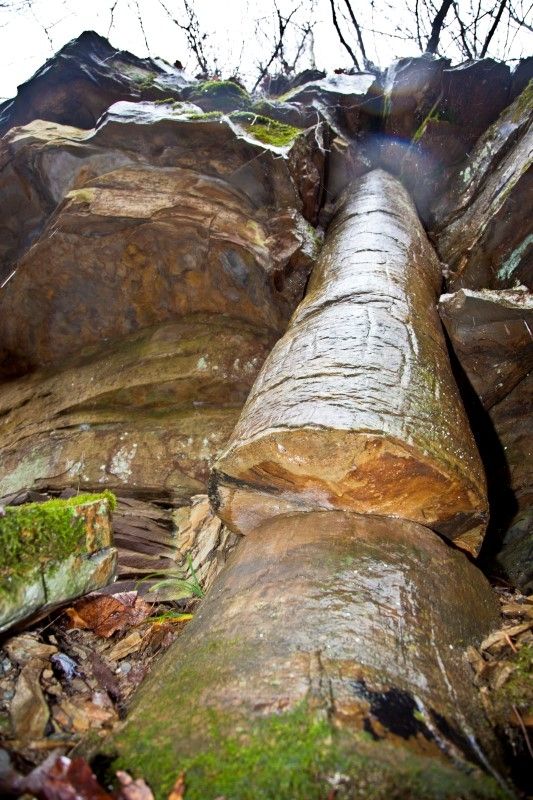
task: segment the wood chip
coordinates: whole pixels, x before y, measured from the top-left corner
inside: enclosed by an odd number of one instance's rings
[[[507,646],[507,642],[506,637],[514,637],[529,630],[533,625],[533,621],[531,621],[497,631],[489,635],[480,645],[480,650],[482,651],[495,648],[499,648]]]

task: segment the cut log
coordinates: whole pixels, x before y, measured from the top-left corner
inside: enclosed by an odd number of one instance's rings
[[[440,282],[439,263],[425,235],[409,197],[398,181],[380,170],[369,173],[351,193],[334,218],[305,297],[294,314],[289,329],[266,360],[227,447],[215,465],[211,489],[212,502],[223,520],[235,531],[247,533],[263,518],[293,510],[338,509],[410,519],[435,529],[471,553],[476,553],[483,537],[487,508],[482,467],[452,373],[435,303]]]
[[[339,512],[319,512],[279,518],[267,523],[242,541],[185,634],[169,650],[141,688],[125,725],[103,748],[119,758],[121,768],[135,767],[161,798],[166,797],[178,773],[184,769],[190,797],[247,798],[251,780],[255,795],[287,799],[324,797],[334,775],[341,773],[352,797],[366,796],[363,789],[372,787],[372,798],[395,798],[401,786],[409,798],[500,796],[494,784],[481,775],[481,768],[496,772],[497,748],[479,703],[462,650],[498,624],[498,605],[485,578],[462,553],[449,547],[430,531],[410,522],[377,519]],[[448,793],[443,791],[444,780],[450,781]],[[475,793],[483,785],[486,795]]]

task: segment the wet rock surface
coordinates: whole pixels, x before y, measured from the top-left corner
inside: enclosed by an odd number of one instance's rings
[[[422,230],[408,196],[396,180],[380,170],[369,174],[351,194],[335,216],[305,296],[292,318],[288,331],[274,348],[261,371],[226,450],[215,465],[212,494],[217,511],[230,527],[241,532],[251,531],[261,517],[291,510],[340,509],[405,517],[435,528],[470,552],[477,552],[483,535],[486,506],[484,480],[479,459],[451,373],[448,357],[434,306],[440,281],[437,259]]]
[[[229,437],[247,393],[273,342],[272,333],[237,320],[214,315],[194,316],[142,331],[65,362],[61,370],[33,374],[6,384],[0,396],[0,424],[3,447],[0,456],[0,496],[26,488],[110,488],[146,498],[184,498],[205,488],[212,460]]]
[[[533,364],[533,319],[531,294],[524,286],[518,289],[473,291],[467,289],[441,296],[439,310],[461,369],[483,408],[471,411],[478,421],[474,424],[489,479],[489,495],[491,503],[491,526],[487,540],[487,551],[484,555],[491,573],[502,573],[511,584],[525,591],[530,590],[533,577],[533,521],[532,517],[533,485],[533,457],[531,375]]]
[[[462,289],[455,293],[441,296],[439,303],[439,312],[451,341],[455,353],[469,380],[485,408],[489,408],[507,395],[533,368],[533,298],[525,288],[514,290],[475,291]]]
[[[490,419],[503,449],[504,458],[496,472],[496,478],[500,480],[501,493],[503,501],[503,521],[500,525],[500,544],[496,548],[496,560],[511,583],[525,591],[531,591],[533,584],[533,427],[531,423],[533,412],[533,375],[531,371],[503,400],[493,406],[490,411]],[[515,514],[511,520],[505,519],[505,511]]]
[[[241,136],[231,122],[170,119],[158,106],[145,108],[145,116],[123,103],[91,138],[108,152],[104,159],[92,158],[93,144],[89,148],[87,164],[75,160],[71,180],[76,185],[66,195],[36,243],[18,263],[0,298],[2,363],[9,374],[57,362],[84,346],[193,312],[227,313],[280,332],[300,295],[314,255],[315,242],[300,212],[302,201],[295,190],[290,171],[317,173],[316,159],[311,158],[315,145],[297,139],[273,151],[250,135]],[[120,140],[126,152],[118,155],[112,167],[108,159]],[[157,128],[160,121],[161,140],[151,137],[151,123]],[[161,152],[165,155],[154,163],[150,151]],[[51,164],[56,154],[57,140],[52,146]],[[302,160],[311,161],[305,171]]]
[[[531,83],[478,141],[469,158],[451,181],[449,190],[443,197],[435,212],[433,226],[438,252],[446,265],[450,290],[512,287],[521,284],[532,288],[532,249],[529,210],[532,193],[533,107],[533,91]]]
[[[102,113],[113,103],[119,100],[161,99],[169,97],[180,99],[182,90],[188,83],[182,72],[160,60],[140,59],[125,51],[119,51],[112,47],[106,39],[91,31],[87,31],[66,45],[46,63],[30,80],[18,87],[18,92],[15,98],[0,104],[0,136],[12,127],[23,125],[36,119],[48,120],[87,129],[93,127]]]
[[[410,192],[424,223],[431,219],[435,202],[478,138],[497,117],[509,100],[510,72],[507,66],[489,59],[462,64],[453,68],[447,59],[435,59],[428,55],[415,59],[401,59],[387,70],[384,80],[384,136],[380,144],[379,164],[400,177]]]

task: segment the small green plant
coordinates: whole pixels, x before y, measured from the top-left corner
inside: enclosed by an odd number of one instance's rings
[[[205,594],[193,565],[191,555],[186,556],[187,567],[179,569],[152,573],[145,576],[136,584],[139,585],[157,578],[162,578],[150,587],[150,593],[156,592],[164,589],[171,590],[175,600],[194,597],[203,598]]]

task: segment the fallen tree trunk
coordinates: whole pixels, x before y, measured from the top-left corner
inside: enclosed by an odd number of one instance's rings
[[[248,533],[263,519],[285,512],[335,509],[410,519],[440,532],[471,553],[477,553],[484,532],[487,507],[483,470],[452,374],[435,303],[441,280],[439,264],[407,194],[398,181],[379,169],[365,176],[336,213],[304,299],[294,314],[288,330],[269,355],[257,379],[226,450],[216,463],[211,488],[212,503],[225,523],[236,532]]]
[[[186,772],[187,798],[323,798],[341,777],[342,797],[362,797],[371,789],[373,798],[405,798],[498,797],[499,789],[472,764],[486,768],[498,757],[463,656],[463,648],[498,624],[496,603],[487,581],[462,553],[447,546],[432,532],[411,522],[379,519],[340,512],[318,512],[277,518],[264,524],[239,546],[195,619],[143,685],[125,726],[106,746],[124,768],[136,768],[163,799],[181,770]]]

